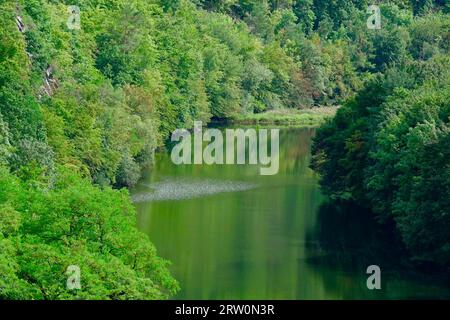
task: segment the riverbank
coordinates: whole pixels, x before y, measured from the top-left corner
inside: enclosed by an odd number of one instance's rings
[[[325,122],[325,121],[334,117],[338,108],[339,107],[318,107],[318,108],[299,110],[288,109],[274,110],[262,113],[254,114],[240,115],[228,121],[234,124],[255,125],[271,125],[294,126],[303,126],[307,127],[311,126],[319,126]]]

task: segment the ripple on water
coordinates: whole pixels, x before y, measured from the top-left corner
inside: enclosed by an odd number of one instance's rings
[[[135,203],[155,201],[178,200],[191,199],[220,193],[246,191],[247,190],[253,189],[257,186],[255,183],[251,183],[238,181],[206,180],[171,179],[167,179],[162,181],[146,185],[152,191],[148,192],[142,192],[132,196],[132,201]]]

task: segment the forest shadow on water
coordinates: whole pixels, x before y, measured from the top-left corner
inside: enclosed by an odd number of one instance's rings
[[[318,208],[316,226],[306,234],[307,243],[316,245],[307,246],[307,262],[315,271],[323,275],[326,290],[340,296],[344,299],[450,299],[450,277],[434,265],[412,260],[408,251],[394,230],[395,227],[393,221],[382,224],[378,223],[370,210],[351,202],[327,200]],[[367,286],[367,279],[374,273],[367,271],[368,266],[378,266],[381,271],[381,290],[369,290]]]

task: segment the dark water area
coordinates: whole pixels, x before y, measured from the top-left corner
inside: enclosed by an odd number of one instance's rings
[[[172,262],[171,271],[180,284],[181,290],[176,299],[393,299],[450,298],[450,286],[430,272],[412,273],[408,260],[403,258],[405,252],[394,235],[380,228],[366,211],[353,205],[330,203],[321,193],[317,176],[309,167],[311,157],[310,148],[315,129],[280,129],[280,169],[278,175],[261,177],[258,165],[174,165],[168,152],[157,153],[156,163],[132,193],[138,212],[138,227],[147,234],[157,248],[160,256]],[[369,265],[378,265],[381,269],[382,290],[368,290],[366,283],[368,276],[366,270]]]

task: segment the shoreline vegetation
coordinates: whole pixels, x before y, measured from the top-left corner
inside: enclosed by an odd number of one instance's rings
[[[425,85],[419,90],[418,78],[448,79],[450,43],[448,5],[441,0],[390,0],[379,4],[382,29],[368,28],[368,0],[227,0],[98,0],[80,1],[75,9],[62,0],[0,0],[0,275],[0,299],[164,299],[173,296],[179,289],[164,260],[158,256],[148,237],[137,229],[135,212],[127,193],[141,178],[142,169],[152,164],[155,149],[164,145],[176,129],[193,127],[195,120],[207,123],[212,119],[232,119],[252,123],[320,124],[326,118],[321,111],[278,111],[284,107],[293,110],[321,105],[342,105],[333,121],[326,122],[322,131],[323,145],[317,145],[316,166],[321,173],[330,173],[329,189],[339,191],[339,197],[350,198],[367,189],[359,184],[367,172],[350,170],[369,165],[379,174],[385,167],[391,169],[369,180],[372,202],[395,204],[378,209],[385,212],[409,210],[400,221],[411,244],[418,256],[447,263],[450,259],[448,204],[442,201],[443,212],[426,196],[448,198],[447,173],[434,169],[448,166],[449,139],[441,139],[448,131],[448,111],[441,106],[449,101],[435,85],[430,96]],[[81,290],[72,290],[65,285],[69,266],[79,266],[83,281]],[[418,240],[424,236],[414,216],[417,207],[427,224],[425,245]],[[436,214],[434,222],[419,201],[408,201],[408,196],[427,201]],[[381,116],[373,112],[384,102],[392,104]],[[366,146],[375,140],[387,150],[369,150]],[[419,104],[426,108],[411,110],[410,105],[417,105],[415,95],[427,98]],[[426,168],[426,175],[440,177],[433,182],[415,173]],[[401,181],[391,178],[406,168],[411,168]],[[399,201],[385,201],[394,189]],[[395,149],[404,150],[402,161],[397,161]],[[421,156],[414,160],[407,157],[408,151]],[[372,115],[387,121],[372,123]],[[380,81],[380,75],[388,75],[386,81]],[[376,137],[370,135],[385,126]],[[367,158],[376,155],[378,163]],[[255,115],[241,117],[246,111]],[[439,250],[430,253],[437,243]]]
[[[239,124],[244,125],[275,125],[289,127],[318,127],[334,117],[339,107],[337,106],[332,106],[330,107],[318,107],[310,109],[280,109],[268,111],[261,113],[248,114],[240,116],[236,116],[228,120],[224,120],[225,123],[235,125]]]

